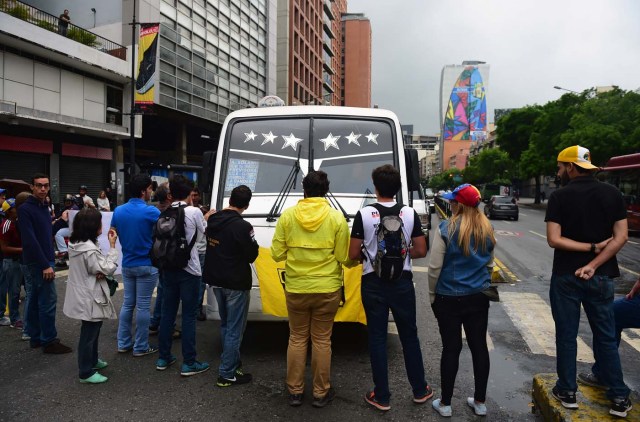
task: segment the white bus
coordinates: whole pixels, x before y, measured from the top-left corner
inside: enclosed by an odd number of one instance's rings
[[[204,190],[211,184],[211,208],[222,209],[227,206],[231,190],[238,185],[244,184],[251,188],[253,195],[250,205],[242,216],[253,225],[257,241],[261,248],[259,258],[253,266],[253,283],[249,319],[261,320],[285,317],[283,284],[285,279],[282,262],[277,265],[270,257],[269,250],[278,218],[283,210],[296,204],[303,196],[301,180],[310,170],[324,170],[328,175],[331,190],[327,197],[331,205],[343,213],[350,226],[357,211],[366,205],[375,202],[374,188],[371,179],[372,169],[384,164],[392,164],[401,171],[403,188],[397,194],[397,201],[414,207],[421,217],[424,230],[428,229],[429,215],[419,183],[417,150],[404,150],[399,121],[393,112],[379,109],[321,106],[277,106],[246,109],[233,112],[226,118],[221,131],[217,152],[205,153],[203,169]],[[336,317],[338,321],[363,321],[364,315],[360,300],[359,281],[361,266],[355,270],[345,271],[345,304]],[[209,319],[219,319],[216,301],[208,300],[207,315]]]

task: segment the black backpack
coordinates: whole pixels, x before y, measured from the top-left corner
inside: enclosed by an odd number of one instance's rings
[[[404,265],[409,249],[408,243],[404,230],[404,224],[400,214],[402,208],[402,204],[396,204],[394,207],[388,208],[377,203],[371,205],[377,209],[380,215],[380,222],[376,230],[377,252],[373,258],[369,257],[375,273],[383,280],[394,281],[400,278],[403,271]]]
[[[190,259],[191,251],[196,241],[197,233],[195,233],[190,243],[186,240],[185,226],[185,219],[184,204],[177,207],[170,207],[161,213],[153,229],[153,242],[150,254],[151,261],[153,266],[165,270],[174,270],[186,268]]]

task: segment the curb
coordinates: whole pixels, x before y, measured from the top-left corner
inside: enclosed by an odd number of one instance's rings
[[[570,410],[563,407],[558,400],[553,397],[551,390],[555,385],[557,378],[556,373],[534,374],[532,391],[533,405],[532,412],[540,414],[545,421],[563,422],[567,421],[620,421],[621,419],[609,414],[610,401],[607,398],[604,390],[579,384],[579,389],[576,396],[578,401],[579,408],[576,410]],[[627,421],[640,421],[640,403],[631,397],[633,408],[624,420]]]

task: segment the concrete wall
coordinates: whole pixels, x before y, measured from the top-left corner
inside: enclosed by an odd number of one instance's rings
[[[100,81],[68,71],[9,53],[0,53],[0,99],[17,103],[17,106],[98,122],[104,123],[106,118],[106,86],[104,82]]]

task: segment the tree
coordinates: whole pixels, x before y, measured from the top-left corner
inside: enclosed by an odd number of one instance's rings
[[[504,151],[515,161],[519,161],[522,154],[529,147],[531,134],[535,129],[535,122],[541,113],[541,106],[533,105],[514,110],[500,119],[500,124],[496,130],[497,137],[496,142],[500,148]]]
[[[511,185],[511,180],[514,175],[514,166],[512,161],[506,152],[496,148],[481,151],[477,156],[471,158],[469,165],[464,171],[464,181],[474,184],[491,183],[506,185]]]
[[[460,184],[463,174],[462,170],[455,168],[451,168],[441,173],[431,177],[429,183],[429,187],[437,191],[440,190],[452,189],[456,186]]]

